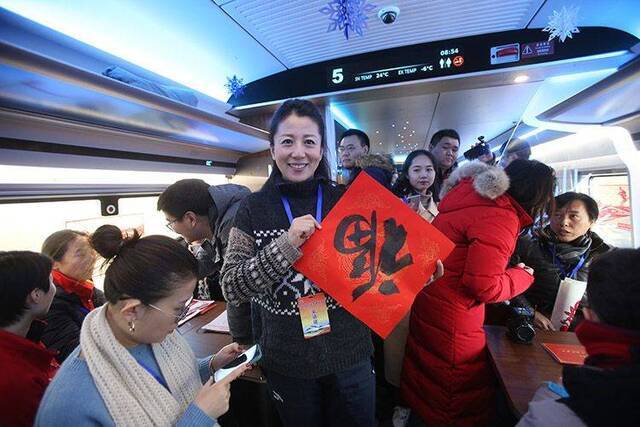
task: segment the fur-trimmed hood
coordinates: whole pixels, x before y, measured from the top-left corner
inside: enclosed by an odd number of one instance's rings
[[[478,161],[473,161],[453,171],[449,177],[443,183],[440,193],[440,200],[442,200],[449,191],[465,178],[473,178],[473,188],[481,197],[494,200],[506,193],[509,187],[510,182],[508,177],[504,170],[496,166],[490,166]]]
[[[394,172],[394,166],[392,161],[390,157],[386,155],[382,154],[365,154],[356,160],[356,166],[364,170],[365,169],[373,167],[382,169],[390,172]]]

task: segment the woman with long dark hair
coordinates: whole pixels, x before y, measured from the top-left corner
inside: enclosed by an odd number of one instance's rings
[[[521,230],[549,211],[553,201],[554,173],[551,168],[537,161],[515,160],[504,170],[477,161],[455,170],[443,185],[439,214],[432,223],[455,244],[454,250],[444,262],[445,274],[437,283],[422,290],[413,304],[401,385],[402,396],[412,409],[430,425],[485,426],[491,422],[495,381],[487,358],[485,335],[482,327],[484,319],[485,304],[505,301],[525,291],[533,283],[533,270],[523,264],[508,268],[508,263]]]
[[[273,172],[261,190],[248,196],[239,208],[230,234],[225,263],[222,272],[222,289],[229,304],[238,304],[251,300],[254,311],[254,333],[263,350],[262,366],[284,426],[374,426],[375,380],[371,365],[372,343],[369,329],[292,266],[302,255],[300,247],[320,226],[321,220],[339,200],[344,190],[330,181],[326,153],[327,149],[322,116],[310,101],[287,100],[275,113],[271,123],[270,136],[271,154],[274,161]],[[309,321],[313,316],[302,316],[304,307],[313,307],[316,318],[328,318],[330,323]]]
[[[392,190],[397,196],[402,198],[409,203],[410,206],[415,209],[420,216],[430,222],[434,219],[438,212],[437,206],[435,200],[438,195],[432,194],[433,185],[436,177],[436,160],[432,153],[425,150],[414,150],[407,157],[397,180],[393,186]]]

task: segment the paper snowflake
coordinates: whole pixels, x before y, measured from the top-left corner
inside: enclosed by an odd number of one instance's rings
[[[549,21],[546,27],[542,31],[550,33],[548,41],[550,41],[556,37],[558,37],[561,42],[565,42],[566,37],[573,38],[572,34],[579,33],[577,25],[579,8],[572,6],[567,9],[567,8],[563,6],[560,12],[554,10],[552,16],[549,16]]]
[[[227,82],[225,85],[225,87],[230,94],[235,97],[239,97],[239,96],[243,95],[246,85],[244,85],[244,81],[242,78],[238,78],[235,74],[233,77],[227,77]]]
[[[367,0],[333,0],[320,10],[320,12],[329,16],[330,23],[327,32],[338,30],[343,31],[346,39],[349,40],[349,33],[354,31],[361,36],[363,35],[363,29],[367,29],[367,14],[375,9],[377,6],[368,2]]]

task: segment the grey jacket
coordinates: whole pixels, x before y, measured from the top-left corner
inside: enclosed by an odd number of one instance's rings
[[[209,187],[209,192],[215,204],[217,213],[216,217],[210,216],[211,227],[214,236],[215,254],[214,260],[215,272],[207,280],[209,286],[220,290],[219,277],[227,247],[229,235],[235,216],[241,201],[252,192],[246,187],[235,184],[224,184]],[[253,338],[250,302],[237,306],[227,305],[227,314],[230,330],[234,341],[245,345],[253,343]]]

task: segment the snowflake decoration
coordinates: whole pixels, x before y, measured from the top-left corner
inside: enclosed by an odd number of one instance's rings
[[[550,33],[548,41],[550,41],[556,37],[558,37],[560,41],[564,43],[567,37],[572,38],[572,35],[579,32],[577,25],[579,8],[572,6],[567,9],[564,5],[560,12],[553,10],[553,16],[549,16],[549,21],[546,27],[542,31]]]
[[[227,82],[225,85],[225,87],[230,94],[235,97],[238,97],[244,94],[245,86],[243,78],[238,78],[234,73],[233,77],[227,77]]]
[[[330,23],[327,32],[338,30],[343,31],[346,39],[349,40],[349,33],[354,31],[361,36],[363,35],[363,29],[367,29],[367,14],[375,9],[377,6],[368,2],[367,0],[333,0],[320,10],[320,12],[329,16]]]

